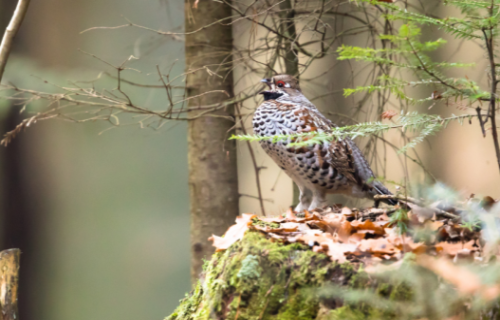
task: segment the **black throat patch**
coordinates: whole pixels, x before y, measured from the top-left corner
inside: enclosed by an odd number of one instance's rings
[[[279,97],[283,96],[283,93],[267,91],[264,91],[260,93],[263,94],[264,98],[264,101],[270,100],[274,100],[279,98]]]

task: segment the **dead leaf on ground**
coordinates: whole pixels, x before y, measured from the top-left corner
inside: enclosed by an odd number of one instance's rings
[[[249,214],[245,214],[237,218],[235,225],[228,229],[224,237],[218,237],[214,235],[211,239],[218,251],[226,249],[232,244],[242,238],[248,229],[260,232],[271,239],[285,243],[293,243],[298,242],[308,246],[314,251],[326,254],[334,261],[341,262],[350,261],[367,265],[374,265],[380,262],[395,261],[401,261],[405,254],[410,252],[418,256],[430,254],[452,261],[489,261],[489,257],[496,256],[500,257],[500,249],[496,247],[485,247],[485,242],[478,231],[467,229],[455,220],[447,219],[436,220],[436,214],[430,214],[426,213],[427,208],[413,207],[409,214],[410,219],[408,223],[410,228],[424,228],[435,233],[425,242],[415,242],[410,234],[401,236],[399,229],[391,226],[389,214],[393,212],[385,208],[373,208],[359,209],[336,206],[317,209],[299,216],[291,209],[282,215],[275,217],[259,217]],[[490,289],[492,296],[496,289]],[[440,239],[436,244],[435,239]]]
[[[366,220],[362,222],[360,221],[355,221],[351,222],[352,229],[357,231],[360,232],[360,231],[374,234],[380,236],[385,234],[384,228],[388,223],[384,222],[380,223],[375,223],[370,220]]]
[[[252,223],[252,219],[257,216],[253,214],[244,214],[236,219],[236,224],[230,227],[225,233],[224,237],[221,237],[214,235],[208,239],[213,241],[213,246],[216,246],[216,251],[220,251],[229,248],[232,244],[241,239],[242,239],[245,233],[248,229],[248,226]]]
[[[380,238],[378,239],[369,239],[360,241],[359,246],[360,250],[364,252],[368,252],[377,256],[388,255],[393,255],[400,250],[390,243],[384,238]]]
[[[459,242],[454,243],[448,242],[441,242],[435,245],[437,251],[443,254],[445,254],[451,257],[455,257],[458,254],[467,254],[469,255],[478,250],[478,248],[473,246],[475,242],[476,241],[472,240],[470,241],[465,243]]]

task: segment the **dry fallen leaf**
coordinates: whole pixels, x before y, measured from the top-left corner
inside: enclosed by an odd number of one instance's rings
[[[329,245],[328,246],[328,251],[327,253],[331,260],[340,263],[342,263],[346,261],[346,254],[352,254],[356,252],[357,250],[357,246],[352,244],[346,244],[330,241],[323,244]]]
[[[366,235],[365,233],[354,233],[345,241],[343,242],[352,243],[357,243],[364,239]]]
[[[447,255],[451,257],[455,257],[456,255],[461,253],[464,254],[464,253],[468,255],[472,254],[472,252],[477,251],[477,248],[473,246],[475,242],[476,241],[472,240],[466,243],[458,242],[454,243],[448,242],[441,242],[435,245],[437,251],[440,253]]]
[[[436,231],[444,225],[444,222],[440,221],[429,221],[429,220],[424,223],[424,225],[425,227],[432,231]]]
[[[352,229],[354,230],[361,231],[373,234],[380,236],[385,234],[384,228],[388,223],[384,222],[380,223],[375,223],[370,220],[366,220],[362,222],[360,221],[355,221],[351,222]]]
[[[225,233],[224,237],[221,237],[214,235],[208,239],[213,241],[213,246],[215,246],[217,251],[225,250],[231,246],[235,242],[243,238],[244,235],[252,221],[252,219],[256,217],[256,215],[250,214],[243,214],[241,217],[237,217],[236,224],[230,227]]]

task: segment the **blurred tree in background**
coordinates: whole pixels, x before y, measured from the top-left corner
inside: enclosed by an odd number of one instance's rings
[[[41,319],[136,318],[161,319],[172,310],[190,287],[189,268],[189,224],[186,125],[181,123],[167,131],[146,131],[133,127],[124,127],[119,130],[100,133],[108,127],[105,123],[90,123],[79,125],[62,121],[40,123],[27,130],[6,147],[0,149],[1,181],[1,248],[20,247],[22,251],[20,310],[20,319]],[[120,63],[131,55],[142,58],[133,65],[145,71],[141,75],[127,70],[138,81],[157,80],[156,64],[166,68],[184,54],[184,44],[180,42],[169,43],[161,36],[134,29],[79,34],[82,30],[98,25],[111,25],[123,23],[123,15],[145,23],[153,23],[166,29],[183,30],[183,4],[160,1],[50,1],[32,2],[15,44],[3,81],[47,92],[56,92],[56,85],[68,86],[76,80],[91,81],[104,69],[99,61],[78,51],[80,49],[97,54],[115,63]],[[4,132],[13,129],[26,116],[42,105],[32,104],[21,115],[19,104],[7,109],[10,101],[2,100],[1,127]],[[132,98],[148,102],[150,106],[162,106],[165,98],[164,88],[133,92]],[[2,27],[6,26],[16,2],[2,1]],[[183,73],[183,60],[173,67],[174,72]],[[108,79],[109,85],[114,85],[115,79]],[[126,88],[134,90],[133,86],[125,84]],[[151,78],[146,72],[155,72]]]

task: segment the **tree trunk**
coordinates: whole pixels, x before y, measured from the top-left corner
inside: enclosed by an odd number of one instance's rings
[[[285,0],[280,3],[280,9],[283,11],[281,15],[281,32],[286,35],[291,39],[296,39],[297,36],[295,23],[294,19],[295,15],[295,11],[292,7],[292,0]],[[283,39],[283,43],[284,49],[282,55],[284,60],[286,73],[294,76],[298,79],[300,75],[299,72],[299,61],[298,52],[293,42],[287,39]],[[292,205],[295,207],[299,202],[300,190],[294,181],[293,184],[293,194]]]
[[[236,145],[234,141],[227,141],[234,123],[232,115],[234,107],[230,107],[203,115],[206,110],[189,111],[189,117],[194,119],[188,122],[188,156],[191,214],[191,243],[192,247],[191,270],[192,280],[197,279],[202,267],[202,259],[210,256],[215,251],[207,239],[213,234],[222,234],[234,222],[238,209],[239,196],[238,191],[236,153]],[[222,3],[211,1],[197,1],[196,5],[186,0],[185,5],[185,14],[186,38],[185,42],[187,77],[186,83],[188,97],[196,97],[189,100],[188,107],[198,107],[222,102],[233,96],[232,59],[232,29],[227,20],[210,26],[197,32],[193,32],[231,15],[231,9]],[[217,89],[218,92],[206,93]]]
[[[297,36],[296,31],[295,20],[294,22],[295,12],[292,6],[292,0],[286,0],[280,3],[280,9],[283,11],[281,15],[281,32],[286,35],[291,39],[296,39]],[[299,63],[298,52],[293,42],[287,39],[283,39],[284,47],[283,57],[285,64],[286,73],[294,76],[298,78],[299,76]]]

